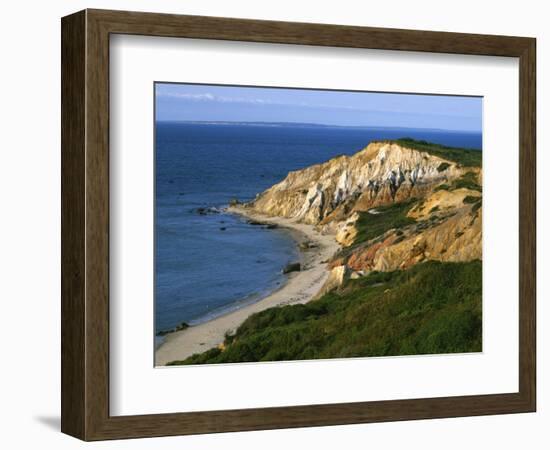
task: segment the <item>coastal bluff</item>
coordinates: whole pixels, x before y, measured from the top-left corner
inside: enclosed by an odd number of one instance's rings
[[[235,202],[226,210],[255,222],[271,224],[302,233],[295,239],[307,260],[288,276],[288,283],[270,296],[227,315],[167,336],[167,341],[156,352],[156,365],[178,365],[446,353],[481,351],[482,238],[482,155],[480,150],[454,148],[405,138],[392,141],[374,142],[351,156],[339,156],[322,163],[291,172],[282,180],[246,203]]]
[[[331,287],[336,286],[335,279],[343,281],[342,272],[354,277],[362,276],[372,271],[389,271],[408,268],[422,261],[463,262],[482,258],[482,246],[481,151],[466,150],[461,154],[451,148],[428,143],[403,139],[395,141],[374,142],[351,156],[339,156],[324,163],[291,172],[281,181],[260,194],[244,208],[269,217],[283,217],[315,226],[321,232],[332,235],[344,248],[333,257],[328,267],[335,271],[331,279]]]

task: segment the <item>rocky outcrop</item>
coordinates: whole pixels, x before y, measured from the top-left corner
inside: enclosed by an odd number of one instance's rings
[[[417,263],[427,260],[449,261],[454,262],[482,259],[482,221],[481,192],[467,189],[458,189],[454,191],[439,190],[434,192],[411,208],[406,216],[415,219],[415,223],[396,229],[391,229],[376,238],[354,247],[343,256],[337,255],[334,259],[331,266],[344,264],[353,271],[365,273],[373,270],[380,271],[388,271],[407,268]],[[347,221],[336,237],[345,232],[345,236],[357,236],[356,222]],[[353,246],[353,241],[340,238],[340,242],[345,246]]]
[[[332,268],[326,281],[320,290],[314,298],[318,298],[330,291],[337,288],[343,284],[346,280],[350,278],[352,271],[345,265],[341,265]]]
[[[460,165],[428,153],[415,150],[393,142],[374,142],[352,156],[342,156],[332,159],[327,162],[289,173],[285,179],[262,193],[248,205],[257,212],[271,216],[281,216],[295,219],[310,224],[327,224],[344,220],[354,211],[364,211],[374,207],[415,197],[422,197],[435,186],[445,181],[459,177],[465,171]]]
[[[315,225],[324,232],[333,234],[343,248],[329,263],[330,275],[319,295],[336,288],[350,278],[356,278],[374,271],[390,271],[408,268],[423,261],[432,260],[451,262],[468,261],[482,258],[482,210],[481,187],[482,172],[480,167],[466,167],[456,162],[394,142],[374,142],[352,156],[341,156],[320,164],[290,173],[285,179],[259,195],[245,207],[267,216],[282,216]],[[391,210],[391,204],[401,208],[397,213]],[[390,214],[404,214],[398,217]]]
[[[357,230],[355,224],[359,217],[359,213],[354,212],[348,219],[341,222],[339,224],[336,228],[336,232],[335,237],[336,241],[345,247],[350,246],[354,241],[357,235]]]
[[[406,268],[423,261],[432,260],[452,262],[469,261],[482,258],[482,212],[481,207],[472,213],[473,206],[469,205],[456,211],[448,218],[419,229],[416,224],[402,231],[400,237],[393,231],[382,240],[357,249],[345,260],[345,264],[353,271],[369,272],[373,270],[380,271],[389,271]]]

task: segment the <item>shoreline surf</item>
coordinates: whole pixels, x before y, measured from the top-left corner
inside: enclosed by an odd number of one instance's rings
[[[246,303],[218,316],[180,331],[171,332],[164,336],[164,341],[155,350],[155,366],[164,366],[171,361],[182,360],[196,353],[202,353],[223,343],[226,333],[232,333],[252,314],[272,307],[302,303],[306,303],[314,298],[324,284],[329,274],[326,261],[335,254],[340,247],[332,234],[322,234],[311,225],[298,223],[291,219],[276,217],[269,217],[249,211],[241,207],[229,207],[227,212],[242,216],[250,220],[283,228],[289,231],[297,246],[305,242],[310,242],[312,247],[301,251],[300,255],[301,271],[288,274],[287,281],[277,289],[269,293],[265,296],[251,303]]]
[[[273,294],[282,288],[287,284],[292,273],[285,275],[278,274],[273,277],[273,282],[246,295],[229,304],[219,307],[193,319],[180,322],[177,326],[194,327],[206,323],[260,301]],[[305,264],[304,252],[298,248],[300,243],[309,241],[307,235],[296,229],[285,226],[275,225],[268,220],[262,217],[245,215],[241,209],[226,205],[217,209],[220,213],[233,215],[239,218],[239,220],[248,222],[250,226],[267,228],[271,227],[283,232],[292,240],[297,251],[297,257],[289,262],[299,262],[303,267]],[[166,341],[166,337],[181,330],[176,326],[170,329],[162,330],[155,335],[155,351]]]

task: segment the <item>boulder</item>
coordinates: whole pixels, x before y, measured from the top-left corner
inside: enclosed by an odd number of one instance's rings
[[[298,262],[294,262],[286,265],[283,269],[283,274],[287,274],[293,272],[302,270],[301,269],[301,264]]]
[[[329,292],[340,287],[343,283],[349,279],[352,272],[349,268],[344,265],[342,265],[333,268],[330,272],[328,278],[315,297],[317,299]]]
[[[299,244],[299,248],[302,250],[304,250],[313,249],[318,247],[318,245],[313,242],[309,241],[304,241]]]

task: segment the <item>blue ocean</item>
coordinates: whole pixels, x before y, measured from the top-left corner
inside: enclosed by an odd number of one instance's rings
[[[250,225],[244,219],[222,212],[233,197],[243,201],[251,200],[255,195],[283,179],[289,171],[325,161],[337,155],[355,153],[373,140],[409,137],[447,145],[481,149],[482,143],[481,134],[430,130],[340,127],[294,124],[252,124],[156,122],[155,178],[155,326],[157,331],[170,329],[183,322],[197,324],[259,299],[285,282],[281,270],[286,264],[298,258],[296,246],[286,231]]]

